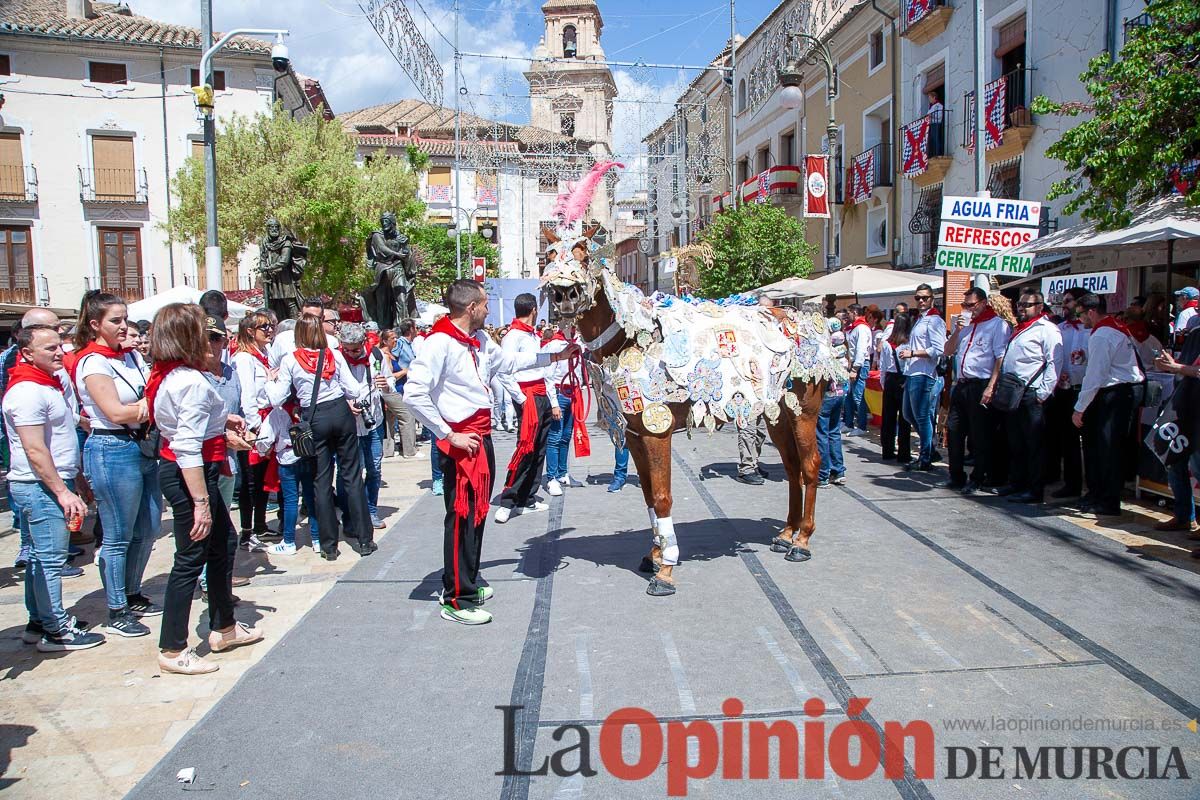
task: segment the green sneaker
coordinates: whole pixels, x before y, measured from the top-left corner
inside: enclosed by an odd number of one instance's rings
[[[479,587],[476,602],[482,604],[494,596],[494,591],[491,586]]]
[[[456,609],[444,603],[441,607],[441,618],[467,625],[479,625],[488,623],[492,621],[492,613],[477,607],[468,607],[460,609]]]

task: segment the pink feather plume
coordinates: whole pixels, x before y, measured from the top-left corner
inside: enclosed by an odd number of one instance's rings
[[[602,161],[595,164],[584,178],[577,182],[568,183],[568,192],[558,195],[553,213],[563,227],[569,226],[576,221],[583,218],[601,181],[607,172],[614,168],[625,169],[623,164],[611,161]]]

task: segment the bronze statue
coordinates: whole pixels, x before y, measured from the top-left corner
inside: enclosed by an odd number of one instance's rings
[[[306,263],[308,252],[307,247],[297,242],[290,232],[284,231],[278,220],[273,217],[266,222],[267,237],[260,243],[259,272],[264,295],[264,304],[278,315],[280,320],[300,317],[300,296],[299,283]]]
[[[374,275],[374,283],[362,293],[362,306],[365,320],[377,322],[381,329],[392,328],[405,319],[416,317],[415,278],[415,266],[412,261],[407,237],[398,231],[395,215],[387,211],[381,217],[381,229],[372,233],[367,243],[367,262]]]

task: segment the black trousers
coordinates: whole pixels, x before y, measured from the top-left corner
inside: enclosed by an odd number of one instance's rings
[[[1134,410],[1134,387],[1130,384],[1120,384],[1099,390],[1084,412],[1083,445],[1087,463],[1086,481],[1088,497],[1100,511],[1118,511],[1121,493],[1124,486],[1126,461],[1133,456],[1128,452],[1129,432]]]
[[[1078,387],[1057,388],[1045,405],[1045,412],[1047,429],[1045,478],[1047,483],[1053,483],[1061,478],[1066,489],[1078,492],[1082,487],[1082,459],[1081,432],[1071,420],[1079,393]]]
[[[187,489],[181,470],[175,462],[163,459],[159,467],[160,488],[166,501],[171,505],[173,513],[173,532],[176,550],[166,588],[159,646],[163,650],[175,651],[187,648],[192,597],[202,571],[207,567],[207,584],[210,631],[222,629],[234,624],[234,607],[232,597],[232,567],[237,545],[237,535],[219,490],[218,481],[222,464],[204,464],[204,473],[212,519],[211,533],[204,539],[194,542],[189,535],[194,522],[194,503]]]
[[[479,575],[482,543],[486,519],[475,523],[475,511],[479,503],[490,504],[492,484],[488,485],[485,497],[476,497],[471,490],[466,517],[458,517],[454,510],[457,493],[458,462],[439,450],[440,466],[444,475],[444,498],[445,502],[443,596],[443,602],[460,609],[459,598],[471,598],[477,595],[479,588],[488,584]],[[494,485],[495,457],[491,435],[483,437],[482,443]]]
[[[551,424],[553,421],[549,399],[547,395],[535,395],[534,400],[538,414],[538,426],[532,451],[522,459],[515,470],[509,474],[505,489],[501,495],[502,500],[511,501],[514,508],[529,505],[539,485],[543,471],[547,440]],[[515,404],[516,419],[522,420],[524,404]]]
[[[995,483],[998,474],[1005,471],[997,468],[997,457],[994,445],[1000,433],[997,414],[981,403],[988,379],[967,378],[956,382],[951,391],[947,427],[949,469],[950,479],[960,484],[967,480],[964,463],[968,448],[974,459],[974,466],[970,479],[978,484]]]
[[[881,424],[882,456],[886,461],[896,457],[901,464],[911,461],[911,426],[902,414],[903,396],[905,375],[898,372],[889,372],[884,375],[883,386]]]
[[[1044,450],[1045,422],[1043,405],[1038,402],[1035,391],[1030,389],[1025,392],[1019,407],[1005,415],[1004,428],[1008,445],[1010,485],[1022,490],[1027,490],[1040,499],[1044,492]]]
[[[316,450],[314,482],[314,498],[322,551],[329,552],[336,550],[339,538],[337,506],[333,485],[336,458],[339,480],[344,488],[348,517],[347,535],[363,542],[373,542],[373,527],[370,521],[366,498],[361,450],[354,417],[344,397],[317,404],[312,425]]]
[[[269,461],[262,461],[256,464],[250,464],[248,451],[237,451],[238,467],[239,505],[240,527],[242,531],[252,531],[260,534],[267,531],[266,518],[266,508],[269,497],[262,486],[269,465]]]

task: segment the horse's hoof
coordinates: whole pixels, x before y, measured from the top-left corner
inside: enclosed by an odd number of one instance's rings
[[[648,557],[643,557],[638,569],[641,572],[651,574],[657,574],[661,567],[661,562],[655,561]]]
[[[646,594],[651,596],[660,597],[670,596],[676,594],[676,588],[672,583],[662,580],[655,576],[648,585],[646,590]]]
[[[792,543],[788,540],[778,536],[771,538],[770,547],[772,552],[781,553],[786,553],[792,548]]]
[[[810,560],[812,556],[811,552],[806,548],[797,546],[793,546],[788,552],[785,559],[791,562],[804,562]]]

